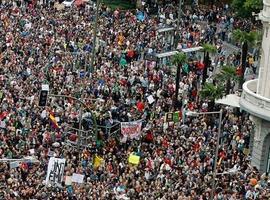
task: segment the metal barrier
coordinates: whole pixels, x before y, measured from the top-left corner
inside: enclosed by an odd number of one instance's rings
[[[91,129],[87,131],[77,129],[73,127],[67,126],[66,125],[64,132],[64,139],[65,145],[66,145],[73,148],[86,148],[90,146],[96,141],[96,137],[95,133],[93,129]],[[70,140],[72,135],[76,135],[75,141]],[[77,139],[80,137],[80,140]]]
[[[64,135],[64,142],[66,146],[73,148],[80,148],[82,149],[91,147],[92,145],[96,143],[96,137],[95,130],[92,128],[86,131],[84,130],[80,130],[73,127],[67,126],[65,126]],[[107,126],[97,125],[97,129],[100,130],[106,134],[108,138],[113,137],[118,137],[120,133],[121,129],[120,124],[122,124],[118,121],[114,121],[114,124],[111,126]],[[75,141],[71,141],[70,139],[71,135],[76,135],[76,139]],[[80,140],[77,139],[80,137]],[[80,142],[79,144],[77,143]]]
[[[119,121],[114,121],[114,122],[111,126],[107,126],[97,125],[97,127],[98,129],[103,131],[104,132],[105,132],[108,137],[117,137],[121,130],[121,122]]]

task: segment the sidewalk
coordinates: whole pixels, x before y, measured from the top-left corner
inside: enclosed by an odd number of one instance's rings
[[[241,48],[238,47],[232,44],[225,41],[223,41],[223,44],[225,48],[230,49],[236,52],[241,51]]]

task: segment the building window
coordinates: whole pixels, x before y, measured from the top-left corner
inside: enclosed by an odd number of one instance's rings
[[[265,30],[266,37],[265,35],[266,39],[268,36],[268,32],[269,28],[267,27]]]

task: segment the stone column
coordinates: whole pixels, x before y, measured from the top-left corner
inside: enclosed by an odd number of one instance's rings
[[[258,171],[265,172],[266,170],[270,144],[270,133],[269,135],[270,129],[270,122],[264,120],[254,116],[249,117],[253,122],[255,125],[255,133],[254,135],[251,153],[252,158],[251,165],[257,167]]]
[[[270,98],[270,91],[269,82],[268,82],[270,78],[270,0],[264,0],[264,5],[263,9],[259,14],[259,18],[262,22],[263,26],[263,33],[261,55],[260,67],[257,90],[258,94],[264,97],[269,98]]]

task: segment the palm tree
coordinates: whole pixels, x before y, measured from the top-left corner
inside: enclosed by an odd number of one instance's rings
[[[241,51],[241,64],[242,72],[240,78],[239,84],[239,88],[242,89],[242,86],[244,82],[244,75],[247,63],[248,47],[256,44],[259,39],[259,35],[258,33],[254,31],[248,32],[238,29],[233,31],[233,39],[241,43],[242,47]]]
[[[225,91],[226,95],[230,93],[231,85],[231,81],[235,81],[239,80],[239,78],[236,73],[236,68],[232,66],[223,66],[221,70],[217,75],[216,73],[216,79],[222,83],[225,83],[226,86]]]
[[[209,83],[206,82],[203,86],[202,90],[200,92],[200,97],[209,101],[209,109],[211,112],[214,108],[215,102],[215,100],[222,98],[224,95],[224,88],[223,86],[219,84]]]
[[[172,63],[177,67],[176,80],[176,89],[175,98],[176,102],[178,100],[179,84],[181,76],[181,69],[183,64],[187,62],[187,56],[186,54],[181,52],[182,53],[178,53],[174,55],[172,59]]]
[[[210,56],[210,53],[212,53],[212,54],[217,52],[217,50],[215,46],[210,44],[206,44],[208,43],[202,45],[202,46],[204,50],[204,66],[205,64],[203,71],[202,85],[203,84],[204,84],[207,78],[208,67],[209,68],[211,64]]]

